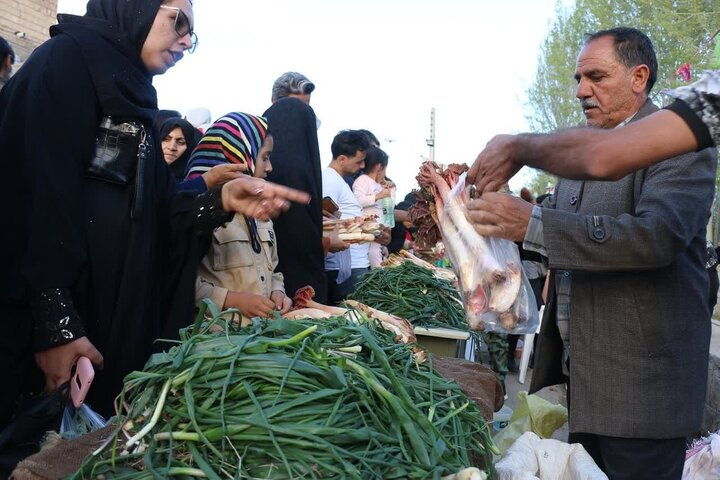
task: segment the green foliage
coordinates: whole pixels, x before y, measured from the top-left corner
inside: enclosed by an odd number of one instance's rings
[[[526,186],[531,192],[535,198],[543,194],[547,193],[548,187],[553,188],[557,181],[557,177],[542,170],[534,170],[535,174],[531,181]]]
[[[720,27],[720,1],[712,0],[577,0],[572,8],[563,8],[560,2],[556,8],[557,17],[543,43],[536,77],[528,92],[530,111],[527,118],[533,132],[542,132],[584,124],[584,118],[574,95],[576,83],[573,77],[576,57],[581,49],[586,33],[619,26],[630,26],[640,29],[648,35],[655,47],[659,63],[658,80],[653,90],[653,100],[661,104],[660,91],[681,84],[674,73],[683,63],[691,63],[694,76],[713,66],[715,42],[710,40]]]

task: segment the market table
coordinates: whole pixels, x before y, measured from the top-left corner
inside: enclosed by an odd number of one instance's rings
[[[433,354],[446,357],[464,358],[465,343],[471,335],[467,332],[446,328],[434,328],[414,327],[413,329],[416,336],[418,344],[424,347]]]

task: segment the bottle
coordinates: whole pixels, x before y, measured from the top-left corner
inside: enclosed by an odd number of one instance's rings
[[[387,227],[392,228],[395,226],[394,211],[394,203],[392,197],[388,196],[379,200],[380,205],[382,209],[382,217],[380,218],[380,222]]]
[[[513,410],[507,405],[503,405],[500,411],[494,413],[493,418],[493,427],[496,432],[500,431],[507,426],[513,414]]]

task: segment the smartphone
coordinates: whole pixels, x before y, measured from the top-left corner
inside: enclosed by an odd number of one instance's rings
[[[339,209],[338,205],[333,200],[330,196],[325,196],[322,201],[322,208],[328,212],[332,214],[335,214]]]
[[[76,409],[81,407],[89,390],[89,389],[94,378],[94,369],[90,360],[86,357],[80,357],[77,362],[74,369],[75,371],[71,379],[71,387],[70,394],[73,404]]]

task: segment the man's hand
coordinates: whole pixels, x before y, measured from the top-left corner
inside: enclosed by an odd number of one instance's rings
[[[498,135],[493,138],[478,156],[467,174],[467,180],[468,184],[475,184],[478,192],[497,192],[514,175],[519,171],[522,165],[514,160],[512,154],[512,149],[515,136],[511,135]]]
[[[237,164],[228,163],[216,165],[206,172],[202,174],[203,179],[208,189],[210,189],[230,181],[243,175],[244,172],[247,172],[247,166],[242,164]]]
[[[236,212],[262,220],[267,220],[288,209],[291,202],[307,204],[310,200],[309,194],[301,191],[268,182],[264,180],[244,175],[223,185],[221,190],[223,209],[228,212]]]
[[[404,210],[396,209],[394,209],[394,216],[396,223],[408,221],[409,217],[408,211]]]
[[[46,383],[46,390],[51,392],[70,379],[72,366],[76,363],[79,357],[84,356],[89,358],[93,365],[101,369],[103,365],[103,357],[100,353],[86,337],[81,337],[66,344],[35,353],[35,362],[45,375]]]
[[[381,234],[376,237],[375,242],[381,245],[386,246],[390,243],[392,237],[391,236],[391,229],[388,227],[382,227]]]
[[[339,230],[337,225],[333,230],[328,237],[330,238],[329,252],[335,253],[349,249],[350,244],[342,240],[339,236]]]
[[[289,311],[293,304],[292,300],[283,292],[278,290],[276,290],[271,293],[270,299],[275,305],[275,307],[279,312],[282,315]]]
[[[244,316],[249,318],[256,317],[271,317],[275,309],[276,305],[273,301],[261,295],[239,292],[228,291],[225,302],[224,309],[231,308],[237,308]]]
[[[333,213],[323,209],[322,212],[323,217],[331,220],[338,219],[340,218],[340,214],[339,210]]]
[[[481,235],[502,238],[514,241],[523,241],[532,211],[533,205],[517,197],[508,194],[494,193],[484,193],[480,199],[468,201],[468,215],[476,231]]]

